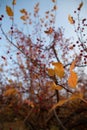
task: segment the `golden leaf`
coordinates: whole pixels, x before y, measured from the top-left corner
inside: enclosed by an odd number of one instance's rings
[[[55,74],[60,78],[63,78],[64,74],[64,68],[62,63],[60,62],[53,62],[52,64],[54,67]]]
[[[70,72],[75,68],[76,60],[74,60],[70,66]]]
[[[6,96],[15,95],[17,92],[18,91],[14,88],[10,88],[8,89],[4,92],[4,96]]]
[[[54,74],[55,74],[53,69],[47,69],[49,77],[50,76],[54,76]]]
[[[25,9],[21,9],[20,12],[24,14],[27,14],[27,11]]]
[[[24,15],[20,17],[23,21],[26,21],[27,19],[26,15]]]
[[[72,71],[71,71],[70,75],[68,79],[68,85],[72,88],[76,88],[77,83],[78,79],[78,77],[76,73]]]
[[[6,11],[8,15],[9,16],[13,16],[14,14],[11,8],[12,7],[6,6]]]
[[[68,17],[68,22],[69,20],[70,24],[74,24],[73,16],[72,18],[70,14]]]
[[[76,93],[72,94],[70,98],[67,100],[69,100],[82,99],[83,97],[83,93]]]
[[[59,90],[63,89],[61,86],[57,85],[53,82],[51,85],[51,90]]]

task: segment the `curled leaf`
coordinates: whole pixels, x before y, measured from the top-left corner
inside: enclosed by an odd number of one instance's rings
[[[14,14],[12,9],[10,8],[12,7],[6,6],[6,11],[8,15],[9,16],[13,16]]]
[[[72,19],[74,18],[70,15],[68,16],[68,20],[70,24],[74,24],[76,22]]]
[[[52,34],[54,30],[52,30],[54,29],[50,27],[48,30],[44,31],[46,34]]]

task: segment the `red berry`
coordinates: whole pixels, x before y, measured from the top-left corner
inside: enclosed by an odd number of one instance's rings
[[[73,12],[76,13],[76,11]]]
[[[1,16],[0,18],[0,22],[2,20]]]
[[[72,46],[75,47],[75,44]]]

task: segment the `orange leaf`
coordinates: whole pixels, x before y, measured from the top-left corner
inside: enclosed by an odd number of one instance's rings
[[[14,88],[10,88],[8,89],[4,92],[4,96],[8,96],[17,94],[17,90]]]
[[[51,90],[59,90],[63,89],[61,86],[57,85],[53,82],[51,85]]]
[[[9,16],[13,16],[14,14],[11,8],[12,7],[6,6],[6,11],[8,15]]]
[[[70,72],[75,68],[76,60],[74,60],[70,66]]]
[[[49,30],[43,31],[47,34],[52,34],[53,32],[53,28],[50,27]]]
[[[76,88],[77,83],[78,79],[78,77],[76,73],[72,71],[71,71],[70,75],[68,79],[68,85],[72,88]]]
[[[72,94],[70,98],[67,100],[69,100],[82,99],[83,97],[83,93],[76,93]]]
[[[21,9],[20,12],[24,14],[27,14],[27,11],[25,9]]]
[[[60,62],[53,62],[52,64],[54,67],[55,74],[60,78],[63,78],[64,74],[64,68],[62,63]]]
[[[53,69],[47,69],[49,77],[50,76],[54,76],[54,74],[55,74]]]
[[[23,21],[26,21],[28,18],[28,16],[24,15],[20,17]]]

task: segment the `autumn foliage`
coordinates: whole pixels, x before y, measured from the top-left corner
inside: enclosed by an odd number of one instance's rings
[[[34,6],[34,12],[32,13],[23,8],[23,9],[19,10],[20,14],[21,14],[20,19],[24,26],[34,27],[34,31],[28,34],[19,29],[15,24],[15,15],[14,10],[16,6],[16,0],[12,0],[12,6],[6,5],[6,12],[8,17],[12,24],[8,32],[8,36],[5,32],[3,28],[3,22],[0,26],[1,31],[3,35],[6,39],[9,44],[7,50],[6,55],[8,55],[11,62],[12,62],[13,66],[9,65],[8,59],[5,55],[1,56],[3,63],[0,68],[1,78],[4,77],[6,78],[1,80],[0,89],[0,104],[1,108],[0,111],[1,115],[0,120],[7,121],[5,120],[11,121],[16,119],[19,120],[23,120],[23,123],[27,125],[29,124],[33,129],[44,129],[48,128],[49,130],[64,129],[72,129],[74,125],[74,121],[68,124],[68,118],[72,119],[76,110],[78,114],[79,109],[78,105],[84,108],[87,104],[87,91],[86,86],[87,84],[83,77],[81,79],[81,75],[78,71],[78,68],[84,68],[87,64],[87,49],[85,35],[87,34],[84,34],[86,26],[86,18],[80,18],[80,14],[81,10],[84,5],[83,1],[80,3],[76,11],[74,11],[75,17],[74,17],[69,14],[67,17],[69,23],[75,28],[75,32],[77,36],[77,41],[73,44],[70,39],[65,38],[63,28],[59,27],[57,30],[54,26],[55,22],[55,13],[58,9],[56,0],[51,1],[53,5],[51,10],[47,10],[44,15],[44,17],[39,17],[40,7],[40,3],[36,3]],[[11,74],[9,78],[7,74],[5,77],[5,73]],[[4,20],[4,16],[3,16],[0,21],[5,21]],[[7,68],[6,72],[3,71],[6,66]],[[12,49],[15,52],[12,56]],[[65,106],[67,110],[63,110]],[[87,117],[83,118],[87,120]],[[40,21],[37,23],[38,19]],[[48,43],[46,42],[50,39]],[[65,115],[63,120],[63,115]],[[34,38],[35,35],[35,40]],[[84,112],[83,115],[84,117]],[[81,119],[76,119],[79,120]],[[53,125],[52,123],[53,120]]]

